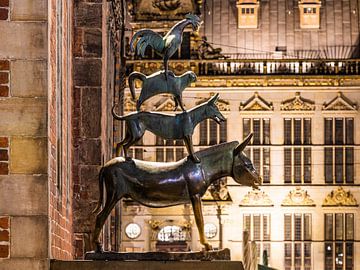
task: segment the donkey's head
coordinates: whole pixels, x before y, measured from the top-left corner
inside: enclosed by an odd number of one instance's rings
[[[233,177],[236,182],[242,185],[250,186],[254,188],[258,188],[261,183],[261,178],[258,173],[255,169],[250,159],[242,152],[250,141],[253,135],[254,134],[250,134],[242,143],[235,148],[233,153],[234,157],[233,166]]]
[[[225,118],[221,113],[215,103],[218,100],[219,94],[217,94],[212,97],[206,102],[206,106],[205,110],[206,118],[210,118],[215,121],[219,124],[223,121],[225,121]]]

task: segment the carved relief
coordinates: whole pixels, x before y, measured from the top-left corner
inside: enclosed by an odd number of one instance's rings
[[[350,191],[345,191],[342,187],[338,187],[338,189],[336,190],[331,191],[330,194],[328,194],[324,200],[323,205],[324,206],[358,206],[357,202],[353,195],[352,195]]]
[[[296,94],[294,98],[287,100],[284,101],[280,106],[282,111],[310,111],[315,110],[315,103],[312,101],[304,98],[300,96],[300,92],[296,92]]]
[[[218,107],[220,111],[230,111],[230,104],[229,102],[222,99],[218,99],[216,103],[215,103],[217,107]],[[211,92],[209,97],[207,98],[201,99],[200,101],[196,102],[196,105],[199,105],[209,100],[209,98],[213,96],[216,93]]]
[[[155,0],[151,3],[153,3],[153,7],[157,8],[161,11],[173,11],[179,8],[181,4],[181,1],[179,0]]]
[[[357,109],[357,104],[352,102],[347,98],[340,92],[338,92],[337,96],[333,99],[327,103],[324,103],[322,110],[327,111],[356,111]]]
[[[271,111],[274,109],[272,103],[270,102],[265,101],[261,96],[259,96],[258,92],[255,92],[253,96],[248,100],[244,103],[240,103],[240,107],[239,109],[243,111]]]
[[[289,192],[289,193],[283,201],[282,204],[282,206],[315,206],[315,204],[313,200],[311,199],[306,190],[302,190],[301,187],[296,187],[296,189]]]
[[[249,191],[240,202],[240,206],[272,206],[274,205],[272,201],[268,195],[263,191],[257,190],[251,190],[253,191]]]

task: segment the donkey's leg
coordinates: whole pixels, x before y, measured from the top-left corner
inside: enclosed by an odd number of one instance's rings
[[[198,230],[200,239],[200,243],[205,246],[205,250],[212,250],[212,247],[208,242],[205,236],[204,229],[204,222],[202,213],[202,209],[201,198],[199,194],[197,194],[192,197],[191,198],[192,205],[196,223]]]
[[[115,191],[111,194],[106,194],[112,196],[107,196],[106,202],[104,208],[100,211],[96,217],[96,223],[95,228],[93,234],[93,242],[95,245],[95,252],[101,252],[103,251],[102,246],[99,240],[99,236],[102,228],[107,218],[116,204],[119,199],[119,197],[115,195]]]
[[[187,150],[190,156],[195,163],[199,163],[201,162],[199,158],[194,154],[193,143],[192,144],[192,139],[191,135],[187,135],[189,136],[185,136],[184,139]]]

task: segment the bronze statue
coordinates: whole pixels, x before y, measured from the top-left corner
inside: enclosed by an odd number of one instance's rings
[[[191,71],[186,72],[180,76],[176,76],[173,72],[169,71],[167,81],[164,75],[164,71],[160,71],[148,76],[144,75],[143,73],[137,72],[132,72],[129,76],[128,80],[131,93],[133,99],[136,100],[135,91],[135,80],[138,79],[142,81],[142,86],[141,93],[137,102],[136,107],[138,111],[140,111],[140,107],[143,102],[153,96],[159,94],[164,93],[168,93],[174,95],[175,107],[174,112],[179,105],[184,112],[185,110],[182,100],[182,93],[187,86],[191,83],[196,81],[197,78],[195,73]]]
[[[171,163],[148,162],[135,159],[128,161],[121,157],[114,158],[105,164],[100,171],[99,178],[100,197],[95,212],[99,210],[103,202],[103,187],[105,183],[106,191],[106,198],[105,205],[96,217],[96,226],[94,231],[92,240],[96,247],[96,252],[101,252],[102,248],[99,238],[100,232],[107,218],[118,201],[124,197],[131,198],[141,204],[150,207],[158,208],[171,206],[188,203],[192,203],[195,219],[198,228],[201,244],[204,245],[206,250],[211,250],[212,246],[208,243],[204,233],[204,224],[202,210],[201,198],[212,183],[223,177],[229,176],[233,178],[237,183],[255,188],[257,188],[261,181],[251,162],[242,152],[251,139],[252,133],[240,144],[236,141],[213,146],[204,150],[197,152],[196,155],[200,157],[202,163],[196,163],[191,159],[185,158],[177,162]]]
[[[167,139],[183,139],[189,154],[194,162],[201,162],[194,153],[192,139],[195,126],[202,121],[206,119],[214,119],[218,124],[226,119],[224,117],[218,109],[215,103],[217,101],[219,94],[216,94],[207,101],[187,111],[174,115],[160,113],[146,112],[137,112],[131,113],[125,116],[120,116],[116,114],[114,110],[115,106],[113,108],[112,113],[114,118],[126,122],[126,133],[125,137],[121,142],[117,144],[117,151],[116,149],[117,156],[120,156],[120,150],[123,146],[125,158],[130,159],[127,154],[127,149],[138,141],[144,134],[146,130],[148,130],[161,137]]]
[[[174,25],[164,37],[150,29],[144,29],[139,31],[135,33],[131,40],[130,45],[131,50],[134,51],[134,42],[139,38],[140,38],[136,45],[137,53],[142,55],[143,58],[147,47],[147,46],[151,46],[159,55],[163,57],[165,73],[165,77],[167,80],[168,65],[168,61],[171,56],[177,51],[180,46],[182,42],[182,35],[184,30],[187,25],[191,24],[194,32],[198,30],[201,24],[201,20],[198,16],[191,14],[187,14],[184,19]]]

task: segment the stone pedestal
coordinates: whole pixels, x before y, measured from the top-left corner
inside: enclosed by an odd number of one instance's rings
[[[119,261],[51,261],[50,270],[118,270],[116,269],[126,270],[185,270],[183,269],[190,270],[244,270],[242,262],[236,261],[132,261],[134,262],[126,261],[127,262]]]

